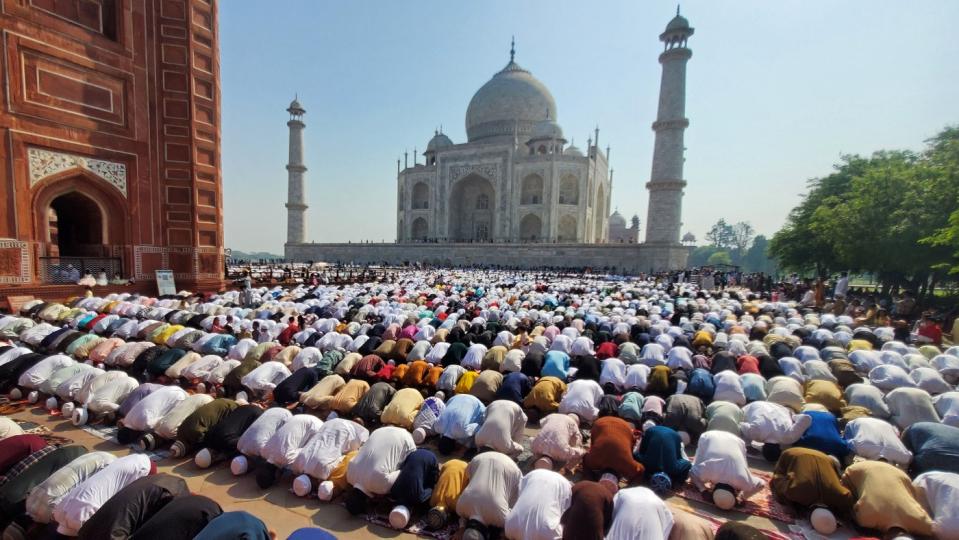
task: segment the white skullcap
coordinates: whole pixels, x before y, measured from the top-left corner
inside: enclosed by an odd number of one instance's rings
[[[45,407],[48,411],[51,411],[57,408],[58,402],[57,398],[55,397],[50,397],[46,400]]]
[[[248,404],[248,394],[244,391],[238,391],[235,397],[235,401],[240,404],[244,405]]]
[[[60,407],[61,415],[65,418],[72,417],[73,412],[75,408],[75,404],[72,402],[66,402]]]
[[[212,454],[210,450],[206,448],[202,448],[196,455],[194,459],[196,466],[202,469],[208,468],[212,463]]]
[[[327,501],[331,500],[333,495],[334,485],[332,481],[327,480],[320,483],[318,489],[317,495],[319,499],[323,501]]]
[[[248,471],[249,465],[248,461],[246,457],[242,455],[235,457],[232,461],[230,467],[232,473],[236,476],[243,475]]]
[[[837,530],[837,521],[834,515],[829,509],[822,507],[817,507],[811,512],[810,520],[815,530],[822,535],[831,535]]]
[[[20,389],[18,388],[13,388],[9,393],[9,398],[14,401],[19,400],[22,398],[22,393]]]
[[[39,392],[35,390],[34,390],[30,392],[29,393],[27,399],[28,403],[32,404],[36,403],[39,399]]]
[[[411,514],[409,509],[406,506],[398,505],[392,509],[389,515],[389,521],[391,526],[395,529],[402,529],[406,527],[409,522]]]
[[[604,473],[600,479],[600,483],[605,485],[609,488],[611,492],[616,493],[619,488],[619,479],[614,475],[610,473]]]
[[[311,490],[312,486],[310,479],[307,475],[299,475],[294,479],[293,484],[293,490],[296,495],[300,497],[304,497],[308,495]]]
[[[198,382],[195,388],[196,392],[201,394],[206,393],[206,387],[205,383],[201,382]]]
[[[646,431],[656,426],[656,423],[652,420],[646,420],[643,424],[642,429],[643,427],[643,431]]]
[[[89,414],[85,406],[74,410],[72,417],[72,423],[76,426],[81,426],[85,424],[89,418]]]
[[[553,469],[553,463],[551,459],[546,456],[542,456],[534,462],[534,469]]]
[[[414,443],[418,445],[423,443],[425,440],[427,435],[426,431],[423,427],[419,427],[414,429],[412,433],[412,437],[414,441]]]
[[[718,489],[713,492],[713,501],[716,506],[723,510],[730,510],[735,506],[736,498],[734,494],[725,489]]]
[[[187,448],[185,444],[181,441],[175,441],[171,447],[171,457],[176,458],[184,457],[187,452]]]

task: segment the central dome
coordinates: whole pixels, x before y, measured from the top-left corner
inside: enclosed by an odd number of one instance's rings
[[[556,119],[556,105],[553,97],[547,88],[527,71],[511,60],[505,68],[496,74],[478,90],[471,100],[466,113],[466,129],[469,142],[484,140],[491,142],[512,142],[515,129],[518,133],[518,138],[522,143],[531,135],[535,124],[547,118]]]

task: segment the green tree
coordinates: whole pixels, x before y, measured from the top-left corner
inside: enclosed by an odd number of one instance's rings
[[[727,249],[733,247],[735,234],[732,225],[728,224],[724,219],[720,219],[717,223],[713,225],[707,233],[705,237],[709,244],[723,249]]]
[[[751,245],[745,254],[741,263],[745,272],[762,272],[768,274],[773,274],[777,271],[775,261],[768,255],[769,240],[763,235],[758,235],[754,239]]]
[[[713,266],[723,264],[728,265],[732,265],[732,259],[728,251],[717,251],[708,257],[706,265],[709,266]]]

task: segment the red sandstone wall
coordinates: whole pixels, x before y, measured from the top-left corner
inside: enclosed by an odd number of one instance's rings
[[[0,0],[0,25],[4,82],[0,104],[0,291],[36,285],[38,258],[56,251],[47,241],[46,206],[58,195],[77,190],[95,201],[106,215],[106,253],[123,258],[124,273],[140,280],[152,279],[155,268],[173,268],[179,284],[215,286],[222,280],[223,242],[221,202],[219,57],[216,0]]]

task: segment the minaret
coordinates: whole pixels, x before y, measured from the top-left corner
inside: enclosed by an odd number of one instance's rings
[[[657,120],[651,125],[656,135],[650,180],[646,185],[649,192],[649,202],[646,229],[646,243],[679,244],[680,237],[683,190],[687,183],[683,178],[684,152],[684,131],[689,122],[685,115],[685,91],[686,65],[693,53],[687,46],[687,40],[694,32],[685,18],[680,15],[678,6],[676,15],[658,38],[664,42],[664,52],[658,57],[662,67],[662,73]]]
[[[290,119],[287,123],[289,130],[289,161],[286,167],[288,171],[288,201],[285,205],[288,213],[287,244],[304,243],[306,239],[306,211],[308,207],[305,202],[305,174],[307,169],[304,163],[303,132],[305,125],[302,118],[306,111],[302,107],[298,100],[294,99],[287,110],[290,114]]]

